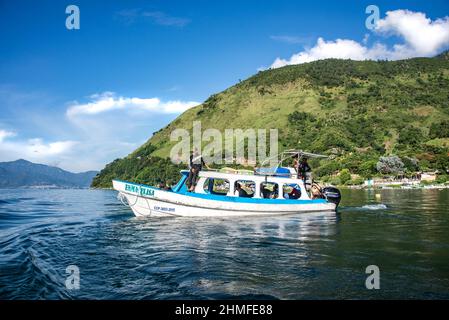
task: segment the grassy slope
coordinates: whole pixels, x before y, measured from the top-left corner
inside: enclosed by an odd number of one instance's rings
[[[170,133],[177,128],[191,130],[193,121],[201,119],[202,129],[215,128],[223,132],[227,128],[279,128],[280,148],[301,148],[305,150],[333,154],[338,158],[339,165],[331,164],[327,161],[315,162],[314,166],[320,175],[327,175],[338,169],[347,168],[352,172],[367,175],[374,174],[373,168],[360,170],[362,164],[375,161],[381,155],[394,153],[403,156],[423,158],[422,165],[429,168],[439,165],[432,162],[436,154],[447,152],[447,136],[430,138],[429,133],[432,124],[449,120],[449,61],[446,54],[435,58],[419,58],[392,62],[356,61],[331,59],[260,72],[244,81],[220,93],[213,95],[202,104],[185,112],[166,127],[159,131],[142,146],[127,157],[107,166],[93,182],[93,186],[100,187],[110,186],[110,178],[115,177],[153,184],[157,182],[150,174],[159,175],[161,180],[174,177],[179,167],[174,168],[169,163],[158,158],[166,158],[175,142],[170,142]],[[164,174],[151,170],[155,165],[163,167]]]

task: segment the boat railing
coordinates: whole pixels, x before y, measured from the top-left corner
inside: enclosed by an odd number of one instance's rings
[[[270,176],[293,177],[293,174],[290,170],[289,166],[285,167],[283,166],[283,162],[289,158],[298,157],[298,159],[321,158],[329,158],[325,155],[311,153],[302,151],[302,150],[289,149],[280,153],[267,158],[261,163],[259,167],[255,167],[254,170],[240,169],[236,169],[228,167],[217,169],[213,168],[209,168],[203,171],[237,174],[255,175]],[[275,161],[273,160],[276,160],[276,165],[267,166]]]

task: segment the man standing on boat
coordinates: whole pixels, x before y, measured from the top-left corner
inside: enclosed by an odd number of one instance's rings
[[[307,172],[311,172],[311,168],[309,165],[307,161],[307,158],[304,157],[300,159],[299,155],[297,154],[293,156],[294,160],[294,164],[293,165],[297,172],[297,179],[302,179],[305,183]]]
[[[203,158],[201,154],[199,153],[197,148],[196,147],[192,153],[191,152],[190,159],[190,163],[189,161],[190,166],[189,175],[186,182],[188,189],[189,192],[193,192],[197,184],[198,180],[198,175],[201,170],[202,170],[202,166],[205,165],[210,171],[210,167],[205,163]]]

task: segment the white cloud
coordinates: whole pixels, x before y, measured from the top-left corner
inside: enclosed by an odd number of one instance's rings
[[[101,94],[95,94],[89,97],[93,100],[92,101],[84,104],[80,104],[76,102],[70,105],[66,113],[68,117],[73,117],[77,115],[92,115],[109,111],[122,109],[125,110],[130,110],[134,109],[148,111],[158,113],[164,113],[168,114],[181,113],[192,107],[200,104],[199,102],[191,101],[183,102],[185,101],[171,101],[163,102],[158,98],[141,98],[131,97],[133,98],[118,96],[112,92],[105,92]]]
[[[370,35],[371,34],[366,33],[364,36],[364,37],[362,41],[364,45],[365,43],[365,46],[368,42]]]
[[[153,133],[168,124],[181,113],[199,102],[179,101],[172,99],[165,100],[154,98],[123,97],[111,92],[106,92],[92,95],[85,101],[65,103],[43,92],[27,93],[18,90],[14,87],[0,84],[0,105],[4,116],[0,119],[0,161],[11,161],[21,158],[38,163],[56,165],[66,170],[77,172],[91,170],[100,170],[108,163],[117,158],[124,157],[146,141]]]
[[[309,37],[290,36],[288,35],[279,35],[275,36],[273,35],[269,38],[275,41],[283,42],[285,43],[294,44],[307,43],[311,41],[311,38]]]
[[[19,158],[24,158],[31,161],[41,161],[48,163],[57,158],[66,156],[73,152],[73,148],[79,143],[75,141],[65,141],[45,142],[40,138],[36,138],[25,140],[12,140],[7,138],[15,136],[15,134],[4,130],[0,130],[0,151],[1,157],[0,161],[4,161],[15,160]]]
[[[308,50],[292,55],[290,59],[287,60],[278,58],[274,61],[271,67],[276,68],[292,64],[299,64],[327,58],[335,58],[361,60],[366,59],[368,52],[367,48],[352,40],[338,39],[335,41],[326,41],[322,38],[319,38],[315,46]]]
[[[376,32],[386,34],[393,34],[404,38],[407,46],[417,55],[429,56],[434,55],[445,46],[449,44],[449,17],[446,17],[433,21],[423,13],[419,12],[414,12],[406,10],[398,10],[394,11],[388,11],[385,18],[379,20],[375,28]]]
[[[6,138],[15,136],[16,134],[13,132],[0,129],[0,143],[2,143]]]
[[[395,60],[409,58],[419,56],[432,56],[437,54],[441,50],[449,45],[449,17],[447,17],[433,21],[426,17],[424,13],[416,12],[405,10],[388,11],[385,18],[379,20],[375,30],[377,34],[386,36],[393,35],[401,37],[405,43],[394,44],[390,49],[384,44],[378,42],[370,47],[366,46],[367,39],[366,35],[363,44],[356,41],[348,39],[337,39],[334,41],[327,41],[320,37],[312,48],[302,51],[293,55],[288,59],[276,58],[271,67],[276,68],[292,64],[299,64],[322,59],[333,58],[360,60],[373,60],[382,59]]]
[[[59,141],[47,143],[44,143],[42,139],[38,138],[30,139],[24,144],[19,144],[24,150],[25,148],[25,153],[29,154],[33,153],[37,157],[45,157],[59,155],[66,153],[71,151],[72,149],[78,142],[74,141]]]
[[[118,17],[122,18],[126,24],[131,24],[139,20],[145,19],[149,19],[155,24],[164,26],[183,27],[190,23],[191,21],[190,19],[186,18],[172,16],[164,12],[158,11],[145,11],[141,9],[127,9],[121,11],[117,13]]]
[[[182,27],[190,23],[190,19],[178,17],[171,16],[163,12],[157,11],[146,11],[141,13],[143,17],[148,17],[152,19],[153,19],[154,23],[165,26],[171,26]]]
[[[65,167],[77,171],[89,169],[102,169],[105,164],[119,157],[125,156],[147,140],[155,132],[170,122],[179,114],[190,108],[200,104],[199,102],[174,100],[162,101],[158,98],[144,98],[120,96],[112,92],[103,92],[103,93],[91,95],[86,103],[69,102],[65,113],[69,128],[73,129],[80,144],[76,146],[75,160],[70,163],[62,162]]]

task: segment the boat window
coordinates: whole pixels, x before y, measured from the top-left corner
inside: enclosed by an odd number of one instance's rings
[[[254,181],[244,180],[239,180],[235,182],[234,191],[235,189],[235,195],[241,197],[254,197],[255,191],[255,183]]]
[[[221,179],[207,178],[203,186],[204,191],[207,193],[218,195],[226,195],[229,191],[229,181],[225,179]]]
[[[283,189],[283,195],[285,199],[299,199],[301,196],[301,189],[299,185],[297,184],[284,184]]]
[[[276,199],[278,196],[278,184],[273,182],[262,182],[260,188],[260,195],[262,198],[271,199]]]

